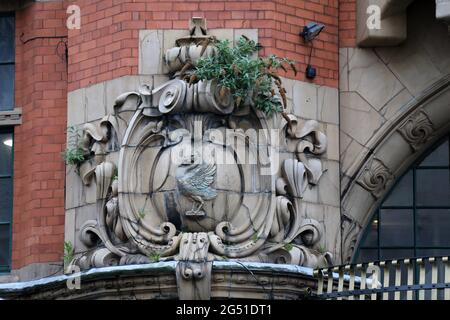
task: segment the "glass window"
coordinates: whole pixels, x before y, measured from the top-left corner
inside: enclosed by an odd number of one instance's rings
[[[401,178],[374,215],[366,229],[355,257],[356,262],[362,262],[430,256],[450,256],[450,184],[449,137],[447,137],[422,160],[416,164]]]
[[[12,223],[13,201],[13,142],[14,144],[12,128],[0,128],[0,272],[9,271],[10,269],[10,261],[11,233]]]
[[[0,13],[0,111],[13,110],[14,108],[14,87],[15,75],[14,71],[15,67],[15,22],[14,15],[10,13]]]

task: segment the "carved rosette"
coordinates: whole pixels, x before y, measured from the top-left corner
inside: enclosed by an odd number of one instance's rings
[[[367,190],[377,199],[383,194],[387,186],[387,184],[395,178],[394,176],[381,160],[374,158],[365,169],[363,173],[357,182],[360,185]]]
[[[405,140],[409,143],[411,147],[414,152],[421,148],[427,141],[431,138],[434,131],[433,125],[427,115],[422,111],[416,113],[406,120],[405,122],[398,130]]]
[[[109,265],[145,263],[162,260],[179,260],[177,279],[181,283],[210,281],[211,261],[227,259],[293,264],[314,267],[328,265],[333,257],[319,247],[324,227],[317,221],[308,218],[302,200],[306,188],[317,185],[323,172],[320,156],[326,152],[327,140],[317,121],[307,121],[301,125],[294,115],[288,115],[291,123],[276,131],[282,134],[278,137],[297,158],[281,162],[281,177],[261,173],[265,170],[271,172],[279,171],[271,160],[273,150],[278,150],[271,138],[266,116],[247,103],[237,111],[230,93],[220,94],[214,81],[201,81],[194,84],[175,78],[152,90],[144,85],[138,91],[124,93],[115,100],[114,113],[104,118],[98,127],[89,124],[84,127],[84,148],[91,157],[78,168],[84,183],[97,183],[97,219],[84,222],[80,232],[80,240],[91,250],[77,257],[73,262],[84,269]],[[178,42],[181,46],[168,51],[166,60],[172,73],[179,74],[186,52],[202,56],[193,48],[199,40],[195,36]],[[120,150],[117,163],[106,161],[108,152]],[[183,297],[197,297],[192,286],[184,285]],[[132,106],[125,118],[120,111],[126,106]],[[175,50],[181,54],[181,61],[173,61]],[[208,47],[202,54],[214,54],[215,50]],[[379,173],[375,173],[375,181],[370,183],[377,185]],[[258,134],[253,138],[249,127]]]

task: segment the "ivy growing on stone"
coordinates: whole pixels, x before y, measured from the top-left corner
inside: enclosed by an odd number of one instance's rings
[[[199,59],[193,75],[190,82],[201,80],[216,80],[222,97],[229,92],[230,92],[234,99],[236,107],[242,106],[245,103],[253,104],[256,108],[262,111],[269,116],[276,112],[281,112],[286,119],[287,115],[282,111],[286,108],[287,103],[286,98],[286,90],[282,85],[282,81],[278,74],[279,69],[285,70],[288,65],[297,73],[294,62],[285,58],[280,58],[274,55],[270,55],[266,57],[254,57],[253,55],[261,49],[261,45],[252,40],[242,36],[234,47],[230,47],[230,40],[213,40],[213,44],[217,49],[216,54]],[[279,95],[275,94],[277,89]]]
[[[64,160],[67,165],[77,165],[84,161],[85,159],[84,151],[80,146],[81,134],[79,129],[75,126],[70,126],[67,130],[68,139],[66,151],[62,152],[62,156]]]
[[[71,263],[74,258],[74,248],[71,242],[67,241],[65,241],[64,244],[64,264],[67,266]]]

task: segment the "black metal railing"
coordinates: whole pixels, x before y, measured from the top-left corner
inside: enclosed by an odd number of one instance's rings
[[[342,265],[328,268],[316,269],[313,274],[317,281],[317,290],[313,293],[318,299],[377,300],[450,300],[450,264],[449,257],[428,257],[385,261],[357,264]]]

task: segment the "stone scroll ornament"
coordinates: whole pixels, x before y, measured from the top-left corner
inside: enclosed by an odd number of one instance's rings
[[[84,184],[96,183],[97,218],[83,223],[79,235],[80,239],[90,250],[76,256],[72,263],[84,269],[114,265],[135,264],[171,260],[178,261],[177,280],[181,285],[180,298],[207,298],[213,260],[257,261],[267,263],[285,263],[311,267],[329,265],[332,256],[319,245],[324,231],[322,223],[308,218],[302,200],[305,190],[318,184],[323,171],[320,157],[327,149],[327,140],[316,121],[307,121],[301,125],[293,115],[289,115],[291,122],[280,130],[281,138],[297,157],[280,162],[273,172],[281,172],[280,176],[260,175],[261,168],[272,165],[267,154],[272,142],[268,135],[269,127],[266,115],[249,104],[237,108],[230,93],[223,94],[213,80],[190,84],[179,77],[181,71],[187,74],[186,59],[193,67],[201,56],[215,54],[215,48],[208,45],[205,51],[198,43],[208,38],[205,25],[193,21],[191,36],[176,40],[177,47],[167,50],[165,61],[173,79],[153,89],[145,85],[135,92],[124,93],[115,100],[114,113],[105,117],[97,127],[87,123],[84,128],[83,148],[92,156],[80,165],[79,172]],[[261,133],[256,143],[249,140],[246,131],[250,127]],[[107,153],[119,152],[117,163],[107,158]]]

